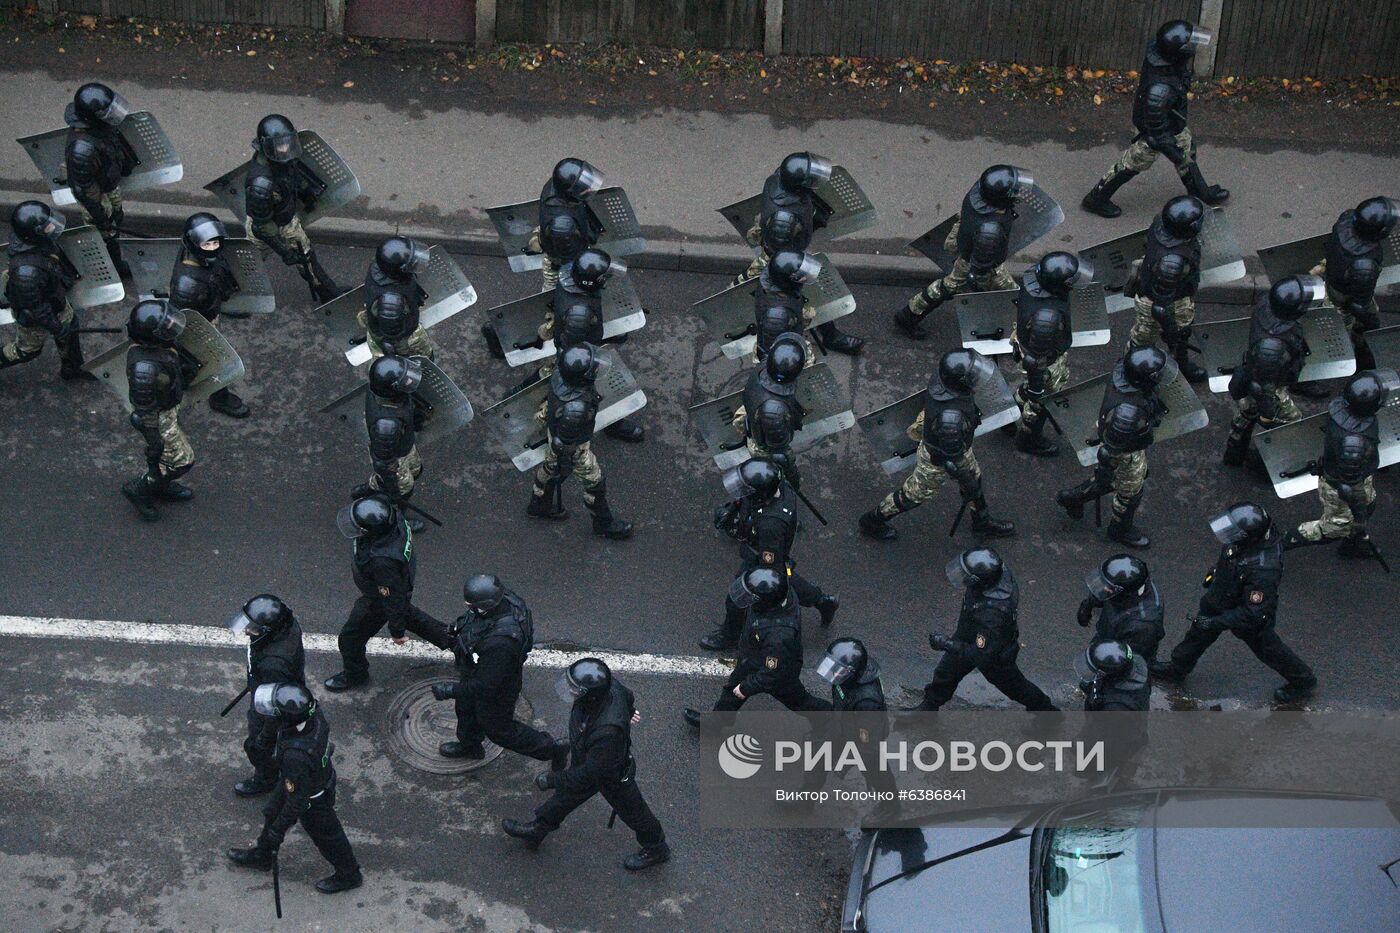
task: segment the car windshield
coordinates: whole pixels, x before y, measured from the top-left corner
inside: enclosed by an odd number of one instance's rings
[[[1157,928],[1147,920],[1145,897],[1156,897],[1143,883],[1144,872],[1151,872],[1151,834],[1139,828],[1146,811],[1147,800],[1131,799],[1085,812],[1062,815],[1059,828],[1039,831],[1035,855],[1040,866],[1034,892],[1044,933],[1146,933]]]

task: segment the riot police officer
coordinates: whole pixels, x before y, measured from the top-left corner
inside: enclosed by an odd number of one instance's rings
[[[435,349],[426,329],[420,323],[421,308],[428,296],[416,277],[427,270],[430,260],[428,248],[411,238],[395,235],[381,243],[367,271],[364,283],[364,309],[359,315],[359,321],[366,329],[366,339],[371,353],[376,357],[387,353],[435,358]]]
[[[176,344],[186,325],[185,314],[163,299],[140,300],[130,313],[126,330],[133,344],[127,352],[128,399],[133,409],[129,421],[145,440],[146,473],[122,485],[122,494],[134,505],[143,521],[159,520],[155,501],[180,502],[191,500],[194,492],[177,480],[193,467],[195,453],[179,424],[178,413],[187,387],[198,367]]]
[[[555,288],[560,268],[597,243],[603,231],[602,223],[584,199],[604,188],[605,180],[601,172],[584,160],[569,156],[556,164],[540,194],[539,223],[530,251],[543,252],[542,291],[550,291]]]
[[[286,265],[293,266],[307,283],[314,301],[324,303],[332,300],[342,292],[323,268],[303,227],[302,216],[314,208],[325,187],[300,161],[302,150],[295,127],[289,119],[279,114],[270,114],[259,121],[253,145],[254,154],[247,167],[245,186],[246,231],[249,238],[255,238],[273,250]]]
[[[859,523],[862,533],[878,540],[893,540],[897,533],[888,520],[931,500],[949,479],[956,481],[964,506],[970,506],[973,531],[981,537],[1003,537],[1015,534],[1015,524],[992,517],[984,495],[981,471],[972,449],[975,430],[981,422],[981,412],[973,397],[977,386],[995,374],[995,364],[975,350],[955,349],[944,354],[929,381],[924,409],[907,433],[919,443],[917,464],[900,488],[886,496],[877,507],[861,516]]]
[[[1169,659],[1151,664],[1152,677],[1179,682],[1193,670],[1202,654],[1227,630],[1245,643],[1257,658],[1285,678],[1286,683],[1273,691],[1276,702],[1295,703],[1312,695],[1317,681],[1312,669],[1292,652],[1276,632],[1279,590],[1283,569],[1283,541],[1265,509],[1253,503],[1239,502],[1211,521],[1211,529],[1222,545],[1218,561],[1202,582],[1205,592],[1200,601],[1198,614],[1180,643],[1173,650]]]
[[[870,656],[863,642],[854,638],[839,638],[827,645],[826,654],[815,670],[818,676],[831,685],[833,709],[838,712],[879,712],[887,709],[878,663]]]
[[[251,691],[264,684],[295,684],[305,688],[305,653],[302,641],[302,630],[291,609],[276,596],[262,593],[247,601],[229,623],[229,629],[236,635],[245,635],[249,640],[247,662],[247,687]],[[276,718],[260,713],[251,702],[247,714],[247,735],[243,748],[254,769],[254,775],[235,784],[234,790],[237,795],[245,797],[257,796],[269,792],[278,784],[278,770],[275,752],[276,739],[281,723]]]
[[[1375,298],[1375,289],[1383,257],[1383,245],[1400,221],[1400,204],[1390,198],[1374,197],[1363,201],[1355,208],[1342,212],[1324,242],[1324,261],[1311,272],[1325,277],[1328,301],[1342,312],[1353,343],[1359,370],[1375,369],[1376,361],[1365,339],[1365,332],[1380,327],[1378,307]]]
[[[337,783],[329,724],[314,697],[299,683],[265,683],[254,691],[252,705],[257,714],[279,722],[274,756],[282,780],[263,812],[265,823],[253,848],[227,850],[227,857],[237,865],[265,871],[271,869],[287,832],[299,821],[323,857],[335,868],[333,874],[316,882],[316,889],[329,895],[360,887],[364,878],[335,809]]]
[[[1323,427],[1323,451],[1314,468],[1319,478],[1318,493],[1322,506],[1321,518],[1302,523],[1284,536],[1284,550],[1341,539],[1338,555],[1345,557],[1374,558],[1378,553],[1367,532],[1367,526],[1375,508],[1376,495],[1373,478],[1379,467],[1380,436],[1377,415],[1389,395],[1400,387],[1400,375],[1394,370],[1373,370],[1359,373],[1347,382],[1340,396],[1329,403]]]
[[[993,548],[980,547],[966,550],[948,562],[946,573],[950,583],[965,590],[958,621],[952,638],[934,631],[929,634],[930,647],[943,654],[924,690],[924,699],[914,710],[937,711],[953,696],[959,683],[974,670],[979,671],[992,686],[1030,711],[1053,711],[1057,708],[1046,694],[1023,674],[1016,663],[1020,648],[1018,619],[1019,587],[1013,574]]]
[[[1301,414],[1289,391],[1295,385],[1310,351],[1299,322],[1311,303],[1323,298],[1324,288],[1320,278],[1309,276],[1288,276],[1274,284],[1256,303],[1251,320],[1248,346],[1240,364],[1231,375],[1228,393],[1236,400],[1238,411],[1232,423],[1222,460],[1226,465],[1237,466],[1243,464],[1256,424],[1266,429],[1299,420]]]
[[[779,250],[763,265],[754,282],[754,331],[755,337],[754,362],[760,363],[764,361],[777,339],[787,333],[803,334],[815,316],[815,311],[804,296],[803,289],[817,278],[821,270],[821,263],[815,256],[795,250]],[[814,361],[814,349],[803,336],[808,366]],[[792,215],[786,211],[780,211],[774,218],[780,220]]]
[[[892,323],[914,341],[925,339],[920,324],[925,317],[949,298],[964,291],[1010,290],[1018,286],[1005,264],[1008,257],[1011,231],[1016,218],[1015,203],[1032,191],[1034,179],[1027,170],[999,163],[986,169],[964,197],[958,220],[949,231],[944,246],[947,251],[957,255],[953,267],[945,276],[932,282],[895,313]]]
[[[130,268],[123,258],[119,239],[120,227],[124,218],[121,180],[130,175],[138,163],[136,154],[119,132],[119,128],[131,111],[130,103],[103,83],[91,82],[81,86],[65,111],[65,123],[70,127],[65,150],[65,168],[69,187],[83,210],[85,221],[95,227],[103,238],[116,270],[123,279],[130,279]]]
[[[582,658],[572,663],[561,675],[558,692],[571,707],[568,733],[569,767],[539,773],[534,781],[540,791],[553,790],[552,796],[535,810],[532,821],[502,820],[502,828],[507,834],[525,841],[535,849],[566,817],[599,792],[617,815],[635,833],[640,849],[623,860],[623,867],[633,872],[669,861],[671,851],[661,826],[636,785],[636,763],[632,754],[631,727],[640,721],[633,693],[613,677],[607,665],[598,658]]]
[[[1167,410],[1158,395],[1158,389],[1172,382],[1178,373],[1175,362],[1158,347],[1130,347],[1123,358],[1116,364],[1102,401],[1098,421],[1098,454],[1093,476],[1077,485],[1057,492],[1056,501],[1073,520],[1083,518],[1085,504],[1096,500],[1109,491],[1113,491],[1112,518],[1107,528],[1107,535],[1110,539],[1134,548],[1150,547],[1150,538],[1133,522],[1143,497],[1148,470],[1147,450],[1154,441],[1154,432]]]
[[[365,417],[372,471],[367,485],[356,490],[361,496],[382,491],[392,502],[404,502],[410,498],[423,467],[416,445],[416,433],[423,418],[413,393],[422,382],[423,366],[418,358],[386,355],[373,360],[368,373],[369,390],[365,397]],[[423,526],[419,519],[407,519],[413,531],[421,531]]]
[[[343,535],[353,540],[352,565],[353,580],[360,593],[337,639],[344,669],[324,681],[327,689],[337,692],[368,683],[369,673],[366,652],[367,642],[387,624],[394,644],[404,644],[408,631],[443,650],[451,650],[452,640],[445,625],[411,603],[417,567],[412,533],[400,510],[384,495],[371,495],[354,501],[340,510],[336,521]]]
[[[556,762],[556,770],[563,768],[569,746],[515,719],[516,704],[523,687],[523,667],[534,640],[533,616],[524,601],[493,575],[483,574],[470,577],[464,584],[463,597],[467,611],[452,625],[452,647],[460,680],[433,684],[432,691],[436,700],[455,700],[457,740],[440,744],[439,753],[446,758],[481,759],[485,754],[483,739],[489,739],[500,747],[537,760]]]
[[[615,540],[625,540],[632,535],[633,524],[614,515],[608,501],[604,475],[591,445],[600,396],[595,387],[596,378],[608,364],[591,344],[571,348],[560,355],[550,381],[549,391],[539,416],[545,423],[549,447],[545,459],[536,471],[527,514],[533,517],[561,520],[568,517],[561,501],[561,486],[568,473],[577,477],[582,487],[584,504],[591,514],[593,534]]]
[[[738,578],[757,567],[769,567],[785,572],[801,606],[818,608],[823,628],[829,627],[840,604],[836,596],[827,594],[796,571],[791,551],[800,525],[797,510],[797,496],[792,486],[784,480],[780,468],[767,461],[751,460],[726,472],[724,480],[727,490],[736,497],[732,521],[734,537],[740,542],[741,563]],[[722,650],[736,646],[744,617],[744,610],[727,593],[725,603],[725,619],[719,628],[699,641],[701,646],[710,650]]]
[[[212,214],[201,212],[190,216],[185,223],[180,249],[169,283],[170,298],[175,307],[198,313],[212,324],[216,324],[223,304],[240,289],[228,260],[223,254],[223,243],[227,236],[225,226]],[[215,411],[233,418],[245,418],[251,413],[243,400],[227,386],[209,395],[209,407]]]
[[[1151,693],[1148,663],[1127,642],[1116,640],[1100,640],[1096,638],[1084,652],[1077,667],[1080,689],[1084,696],[1084,711],[1115,711],[1148,712]]]
[[[1147,230],[1144,256],[1135,264],[1132,276],[1123,293],[1135,299],[1136,318],[1129,335],[1130,346],[1149,346],[1161,339],[1176,361],[1183,375],[1193,384],[1208,378],[1205,369],[1190,357],[1191,337],[1195,314],[1194,298],[1200,283],[1202,251],[1199,239],[1206,210],[1199,199],[1190,195],[1180,195],[1169,200]]]
[[[758,565],[740,576],[730,585],[730,597],[745,613],[738,643],[738,661],[712,709],[725,712],[738,710],[754,695],[766,693],[788,708],[797,711],[831,710],[831,704],[810,694],[800,680],[802,665],[801,607],[784,571]],[[687,707],[684,712],[685,721],[698,728],[701,714],[697,709]]]
[[[1094,611],[1099,613],[1094,633],[1095,642],[1111,641],[1126,643],[1137,656],[1149,663],[1155,660],[1159,643],[1165,637],[1163,601],[1144,560],[1121,552],[1110,556],[1088,574],[1085,581],[1088,594],[1080,603],[1077,614],[1078,625],[1087,628],[1094,620]]]
[[[782,470],[785,479],[795,488],[800,488],[801,477],[792,448],[796,433],[802,428],[806,412],[796,397],[796,383],[807,362],[806,344],[800,334],[788,333],[777,338],[763,362],[753,370],[742,393],[742,403],[733,414],[732,423],[743,439],[752,458],[771,462]]]
[[[1130,179],[1151,167],[1159,155],[1164,155],[1173,163],[1187,192],[1208,205],[1219,205],[1228,199],[1230,193],[1219,185],[1207,185],[1196,160],[1196,145],[1187,122],[1195,49],[1209,44],[1212,32],[1183,20],[1171,20],[1161,26],[1148,46],[1133,104],[1132,123],[1137,132],[1128,148],[1082,201],[1084,210],[1109,218],[1120,216],[1122,211],[1111,199],[1114,193]]]
[[[1079,258],[1071,252],[1055,251],[1046,254],[1023,274],[1016,297],[1017,315],[1012,340],[1013,354],[1022,368],[1023,380],[1015,395],[1023,413],[1015,431],[1015,447],[1034,456],[1051,457],[1059,454],[1059,445],[1044,434],[1047,417],[1041,401],[1047,394],[1059,391],[1068,381],[1069,371],[1067,354],[1072,345],[1071,288],[1083,277]]]
[[[95,376],[85,371],[78,319],[67,299],[67,291],[77,280],[77,272],[58,244],[65,227],[62,217],[40,201],[20,202],[11,215],[11,232],[7,246],[8,264],[4,286],[4,304],[11,309],[16,323],[16,337],[0,349],[0,369],[27,362],[42,353],[46,337],[52,337],[60,356],[60,378],[67,380],[95,380]]]
[[[782,251],[806,252],[815,231],[826,226],[832,213],[831,208],[814,195],[815,190],[832,177],[833,167],[829,160],[809,152],[796,152],[787,156],[763,184],[760,210],[745,239],[761,252],[734,284],[753,278]],[[814,332],[826,350],[851,355],[860,353],[865,339],[841,332],[833,320],[818,326]]]

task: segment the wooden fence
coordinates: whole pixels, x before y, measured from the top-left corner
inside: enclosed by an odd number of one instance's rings
[[[762,49],[764,0],[498,0],[496,18],[497,40],[511,42],[617,42],[683,48],[740,49]]]
[[[0,6],[15,8],[34,8],[44,12],[73,12],[115,17],[136,17],[145,19],[205,23],[245,23],[323,29],[327,26],[327,4],[322,0],[2,0]]]

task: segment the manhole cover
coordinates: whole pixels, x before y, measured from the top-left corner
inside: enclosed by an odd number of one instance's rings
[[[454,701],[436,701],[431,692],[432,684],[449,679],[439,675],[415,682],[396,696],[390,705],[387,714],[390,751],[401,761],[413,768],[427,773],[447,775],[462,774],[482,768],[500,756],[502,749],[487,739],[484,743],[486,755],[478,760],[444,758],[438,752],[439,744],[456,739],[456,718]],[[522,693],[517,702],[514,717],[528,723],[533,719],[533,708]]]

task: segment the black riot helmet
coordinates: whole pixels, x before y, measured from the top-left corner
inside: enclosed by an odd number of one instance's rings
[[[1042,365],[1055,358],[1063,349],[1063,340],[1065,329],[1064,313],[1057,307],[1047,305],[1036,309],[1031,316],[1029,322],[1028,333],[1018,333],[1022,354],[1030,365]]]
[[[1102,420],[1101,437],[1102,444],[1112,451],[1124,451],[1143,446],[1142,442],[1152,429],[1150,419],[1144,406],[1136,402],[1124,401],[1114,406]]]
[[[34,245],[55,246],[66,227],[62,216],[53,211],[47,204],[36,200],[27,200],[18,204],[12,212],[10,223],[14,234],[23,242]]]
[[[1253,543],[1264,539],[1269,533],[1272,526],[1272,520],[1264,508],[1252,502],[1244,501],[1233,505],[1210,522],[1211,530],[1222,544]]]
[[[392,398],[411,395],[422,382],[423,368],[421,360],[417,358],[387,354],[374,360],[369,369],[368,379],[370,391],[382,398]]]
[[[1086,649],[1082,658],[1082,665],[1078,673],[1083,681],[1091,683],[1099,680],[1116,681],[1131,671],[1133,666],[1134,656],[1130,646],[1123,642],[1114,640],[1095,641]]]
[[[353,539],[364,537],[377,538],[393,531],[398,523],[398,513],[396,507],[383,494],[374,494],[356,500],[340,510],[337,516],[337,524],[343,535],[348,538]]]
[[[586,161],[571,156],[557,163],[552,171],[551,180],[556,190],[567,197],[575,199],[580,199],[601,189],[605,183],[602,173]]]
[[[986,169],[979,178],[978,185],[981,196],[986,202],[998,208],[1005,209],[1010,207],[1014,201],[1026,195],[1034,184],[1034,178],[1028,171],[1011,165],[997,164]]]
[[[589,246],[575,218],[567,213],[560,213],[552,218],[541,230],[540,237],[543,251],[552,258],[572,261]]]
[[[1073,253],[1065,251],[1053,251],[1042,256],[1035,268],[1035,277],[1037,282],[1048,291],[1060,296],[1067,294],[1072,286],[1087,276],[1082,276],[1081,260]]]
[[[965,396],[972,394],[978,386],[995,372],[995,363],[977,351],[965,348],[960,348],[946,352],[940,360],[935,377],[945,387],[952,391]]]
[[[104,84],[93,82],[82,85],[76,92],[73,101],[73,114],[86,124],[93,125],[119,126],[131,111],[129,103],[120,95]]]
[[[258,714],[291,725],[299,725],[310,719],[315,713],[317,704],[314,698],[306,688],[298,684],[284,683],[260,684],[253,692],[252,707]]]
[[[1248,349],[1249,374],[1263,385],[1281,385],[1290,381],[1293,356],[1289,346],[1283,339],[1273,336],[1264,336]]]
[[[785,251],[801,251],[809,239],[809,234],[798,213],[785,209],[779,209],[772,212],[761,227],[761,243],[770,254],[775,254]]]
[[[752,459],[725,472],[722,478],[727,492],[736,499],[752,496],[765,500],[771,499],[778,491],[783,480],[782,471],[770,461],[764,460]]]
[[[427,269],[430,259],[427,247],[410,238],[396,235],[383,241],[377,250],[375,262],[381,272],[401,282],[409,280],[412,276],[422,273]]]
[[[559,355],[557,365],[561,379],[568,385],[577,388],[583,388],[593,385],[597,377],[606,367],[606,361],[600,357],[596,348],[592,344],[585,343],[569,348]]]
[[[1361,483],[1379,468],[1379,451],[1377,445],[1370,437],[1360,433],[1350,433],[1341,438],[1335,456],[1331,458],[1329,473],[1333,478],[1343,484],[1353,485]]]
[[[1150,392],[1160,385],[1170,382],[1178,371],[1176,364],[1162,349],[1155,346],[1132,347],[1125,355],[1122,362],[1124,375],[1129,384],[1144,393]]]
[[[129,315],[127,326],[127,335],[133,342],[147,346],[173,347],[186,326],[186,317],[184,312],[172,306],[167,299],[145,299],[137,303]]]
[[[800,335],[793,333],[785,333],[776,338],[764,361],[767,374],[776,384],[786,385],[795,381],[806,366],[806,346]]]
[[[1281,320],[1294,321],[1301,317],[1308,309],[1311,304],[1325,297],[1325,285],[1319,277],[1311,275],[1293,275],[1282,279],[1271,286],[1267,298],[1270,310]]]
[[[1003,560],[994,549],[987,547],[976,547],[964,551],[950,560],[945,569],[948,578],[953,585],[980,591],[985,591],[995,586],[1001,579],[1004,568]]]
[[[840,638],[831,642],[827,647],[825,655],[817,665],[816,674],[829,684],[836,686],[858,680],[866,668],[869,658],[867,650],[860,640],[853,638]]]
[[[1147,584],[1149,577],[1147,565],[1140,558],[1124,553],[1110,556],[1086,576],[1086,587],[1093,598],[1103,603],[1123,595],[1135,595]]]
[[[821,263],[815,256],[796,250],[784,250],[776,253],[768,265],[769,274],[777,286],[785,291],[798,292],[806,285],[816,280],[821,271]]]
[[[490,574],[477,574],[467,579],[464,584],[463,599],[475,612],[487,612],[498,606],[504,596],[505,588],[497,576]]]
[[[599,331],[597,319],[593,309],[584,300],[577,300],[565,304],[555,312],[556,326],[556,348],[560,352],[587,342]]]
[[[1156,33],[1154,43],[1160,55],[1169,61],[1180,63],[1194,56],[1196,48],[1208,45],[1212,37],[1211,31],[1184,20],[1172,20],[1163,24]]]
[[[785,602],[788,594],[788,581],[786,572],[765,567],[758,567],[749,570],[735,579],[731,585],[729,593],[730,600],[742,609],[752,608],[760,613],[778,608]]]
[[[571,705],[580,700],[600,698],[607,694],[611,686],[612,678],[609,667],[603,660],[592,657],[584,657],[570,664],[561,675],[557,685],[557,691],[563,700]]]
[[[607,252],[596,248],[590,248],[582,251],[572,263],[571,272],[573,282],[580,288],[587,292],[595,292],[601,290],[609,279],[625,272],[625,267],[619,262],[613,260]]]
[[[1358,234],[1364,238],[1373,241],[1381,241],[1392,232],[1400,221],[1400,206],[1392,199],[1385,197],[1373,197],[1363,201],[1355,208],[1355,228]]]
[[[236,635],[245,633],[254,645],[260,644],[264,639],[275,637],[289,628],[293,620],[293,612],[277,597],[270,594],[261,594],[247,601],[228,624],[229,629]]]
[[[295,127],[288,118],[279,114],[269,114],[258,122],[253,148],[270,162],[281,163],[291,162],[303,153]]]
[[[409,336],[406,332],[411,310],[403,295],[397,291],[389,290],[384,292],[370,304],[367,310],[374,332],[380,336],[391,339]]]
[[[1197,198],[1191,195],[1179,195],[1166,202],[1160,214],[1163,227],[1168,234],[1179,239],[1189,239],[1198,236],[1203,226],[1205,211],[1203,203]]]
[[[224,224],[212,214],[205,212],[192,214],[186,221],[182,239],[184,247],[191,255],[198,257],[211,257],[219,254],[227,234]]]
[[[787,156],[782,162],[779,168],[779,182],[786,191],[814,190],[831,177],[833,172],[832,162],[810,152],[796,152]]]
[[[1354,415],[1361,417],[1369,417],[1375,415],[1385,403],[1389,394],[1400,387],[1400,375],[1394,370],[1366,370],[1352,377],[1343,388],[1342,397],[1349,411]]]

